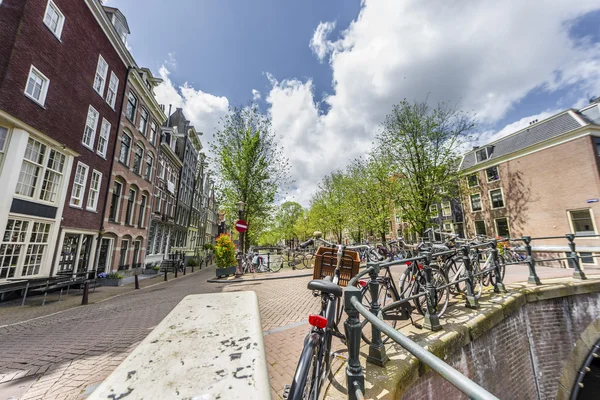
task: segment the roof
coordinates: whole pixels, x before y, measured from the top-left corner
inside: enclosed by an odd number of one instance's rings
[[[115,14],[123,24],[129,35],[130,33],[130,28],[129,28],[127,20],[123,13],[117,8],[103,5],[104,6],[102,6],[107,14]]]
[[[562,112],[498,140],[476,148],[465,154],[458,170],[469,169],[477,164],[476,159],[476,152],[487,147],[489,156],[488,160],[499,158],[561,135],[567,133],[583,126],[600,122],[600,111],[597,104],[596,107],[585,108],[580,111],[569,109]]]

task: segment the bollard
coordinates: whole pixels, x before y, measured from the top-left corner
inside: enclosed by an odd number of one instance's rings
[[[528,283],[530,284],[541,285],[541,282],[535,271],[535,259],[532,257],[531,238],[530,236],[523,236],[522,238],[525,244],[525,249],[527,254],[527,258],[526,262],[528,263],[530,276],[528,278]]]
[[[369,354],[367,358],[367,362],[383,367],[389,361],[389,357],[387,356],[384,345],[381,338],[381,332],[375,325],[371,324],[372,334],[371,343],[369,347]],[[380,307],[378,303],[379,291],[379,282],[377,278],[380,270],[379,264],[375,263],[372,264],[368,263],[366,268],[373,268],[373,270],[369,272],[370,279],[368,284],[368,288],[372,299],[370,310],[371,313],[377,316],[379,315]]]
[[[139,281],[138,274],[136,274],[134,275],[135,279],[135,290],[140,289],[139,285]]]
[[[168,281],[167,274],[168,273],[166,268],[165,267],[164,274],[164,280],[165,282]]]
[[[423,327],[433,331],[438,331],[442,329],[442,326],[440,325],[439,318],[436,311],[437,307],[437,295],[435,286],[433,284],[432,271],[431,264],[432,256],[431,252],[422,252],[425,257],[425,264],[423,270],[425,275],[426,283],[425,293],[426,297],[426,311],[424,318]]]
[[[84,284],[83,292],[82,301],[81,305],[86,305],[88,304],[89,286],[89,281],[86,280]]]
[[[494,272],[495,274],[494,288],[494,292],[499,293],[505,293],[506,289],[504,285],[502,280],[502,276],[500,268],[499,258],[497,244],[497,239],[493,239],[491,245],[491,252],[495,268]]]
[[[579,258],[576,251],[576,245],[574,241],[575,235],[573,234],[566,234],[566,237],[569,242],[569,247],[571,251],[569,257],[569,263],[574,270],[573,273],[573,279],[579,279],[583,280],[587,279],[583,271],[580,269]]]
[[[63,288],[61,288],[59,295],[58,301],[61,301],[63,290]]]
[[[359,313],[351,302],[352,298],[360,299],[360,289],[353,287],[347,287],[344,291],[344,305],[348,317],[344,323],[345,330],[348,347],[348,357],[346,370],[347,384],[347,388],[353,388],[357,385],[364,394],[364,377],[362,367],[359,358],[361,339],[361,330],[362,326],[359,317]],[[358,400],[355,391],[348,390],[348,400]]]
[[[26,299],[29,287],[30,282],[28,280],[25,288],[23,297],[21,306],[24,306],[25,304]],[[62,292],[62,289],[61,290]],[[60,298],[59,299],[60,301]]]
[[[187,264],[186,266],[185,261],[184,259],[183,270],[183,274],[185,277],[187,269]]]
[[[467,245],[463,245],[461,249],[463,253],[463,260],[468,279],[466,280],[467,292],[466,300],[467,300],[466,307],[474,309],[479,308],[478,301],[474,294],[474,280],[471,267],[470,258],[470,247]]]
[[[49,283],[49,279],[46,284],[46,286],[44,292],[44,296],[42,304],[43,307],[45,305],[48,289]],[[68,295],[68,292],[67,293]]]
[[[174,277],[177,278],[178,276],[179,265],[177,263],[176,265],[174,260],[174,267],[175,272],[174,273]]]

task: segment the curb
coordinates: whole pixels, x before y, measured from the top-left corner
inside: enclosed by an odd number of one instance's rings
[[[304,273],[295,275],[279,276],[273,276],[261,278],[236,279],[228,280],[224,280],[220,278],[212,278],[207,280],[207,282],[212,283],[220,283],[224,284],[235,283],[249,282],[256,281],[277,280],[284,279],[291,279],[301,277],[311,276],[314,274],[311,272],[309,273]]]

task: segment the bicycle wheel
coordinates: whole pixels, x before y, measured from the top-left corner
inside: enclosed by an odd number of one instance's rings
[[[314,265],[313,261],[314,259],[314,253],[306,253],[304,256],[303,261],[305,268],[307,268],[312,269]]]
[[[303,269],[306,267],[304,263],[304,258],[302,253],[294,253],[290,262],[290,266],[292,266],[292,264],[295,269]]]
[[[315,333],[311,333],[306,341],[298,363],[290,389],[289,394],[286,398],[295,400],[314,399],[318,398],[319,380],[317,368],[319,363],[321,338]]]
[[[445,312],[449,303],[449,293],[450,295],[449,286],[442,289],[436,289],[436,295],[434,307],[436,313],[440,318]],[[432,285],[436,288],[444,286],[448,284],[448,279],[445,273],[438,268],[432,266]],[[415,281],[417,285],[416,292],[419,293],[425,293],[426,287],[425,272],[421,270],[418,277]],[[427,301],[425,296],[422,296],[414,300],[416,307],[420,314],[425,315],[427,308]]]
[[[449,282],[454,282],[458,278],[459,268],[456,262],[453,258],[446,260],[443,269]],[[452,294],[456,294],[460,292],[458,284],[454,285],[450,285],[449,289]]]
[[[492,271],[488,271],[488,272],[481,275],[481,281],[483,286],[489,286],[491,283],[491,277]],[[483,263],[485,269],[489,269],[492,266],[491,261],[489,264],[486,259],[486,262]]]
[[[397,294],[392,289],[388,278],[378,278],[379,286],[379,292],[378,299],[379,307],[381,308],[398,300]],[[368,286],[363,287],[361,292],[362,298],[362,304],[369,309],[371,306],[372,298]],[[362,339],[369,345],[371,342],[371,329],[369,328],[364,329],[368,322],[365,318],[361,322],[363,328],[361,332]],[[385,322],[396,330],[397,320],[388,320],[384,319]],[[386,335],[382,334],[382,340],[384,344],[391,339]],[[386,315],[392,315],[399,313],[396,311],[391,310],[386,312]],[[381,319],[383,319],[383,315],[381,313],[377,316]]]
[[[280,271],[283,266],[283,259],[273,262],[272,261],[268,267],[268,268],[270,272],[276,272]]]
[[[506,263],[503,255],[498,255],[498,267],[500,271],[500,275],[502,280],[504,280],[504,278],[506,271]],[[497,274],[496,270],[494,269],[491,274],[491,284],[495,286],[497,282],[496,278]]]

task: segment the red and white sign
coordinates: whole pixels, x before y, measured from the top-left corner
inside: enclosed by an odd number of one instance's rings
[[[242,233],[248,230],[248,226],[246,222],[246,221],[239,219],[235,224],[235,228],[238,232]]]

